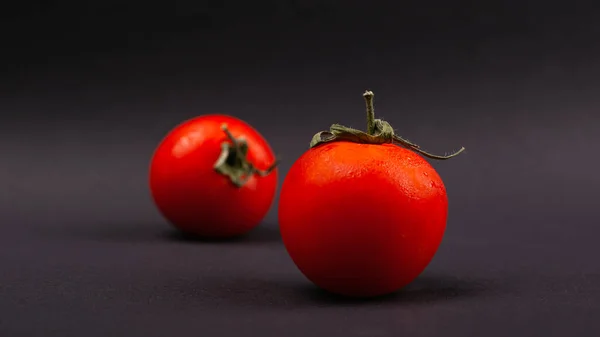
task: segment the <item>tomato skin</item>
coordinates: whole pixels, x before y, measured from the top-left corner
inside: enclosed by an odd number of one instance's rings
[[[161,213],[170,223],[183,232],[200,236],[221,238],[242,235],[257,227],[271,207],[277,187],[277,168],[265,177],[254,175],[240,188],[233,185],[228,176],[217,173],[213,167],[221,152],[221,144],[229,140],[221,127],[224,123],[235,138],[244,137],[248,144],[247,160],[259,169],[266,170],[275,160],[275,156],[266,140],[250,125],[234,117],[217,114],[199,116],[184,122],[171,130],[158,146],[151,161],[149,177],[150,190],[155,204]]]
[[[361,144],[341,141],[324,144],[308,150],[293,164],[282,185],[279,203],[279,221],[282,238],[287,251],[299,270],[311,281],[323,289],[342,295],[360,297],[369,297],[383,295],[397,291],[414,280],[428,265],[437,251],[445,231],[448,209],[448,202],[444,184],[434,168],[421,156],[411,151],[392,144],[379,145]]]

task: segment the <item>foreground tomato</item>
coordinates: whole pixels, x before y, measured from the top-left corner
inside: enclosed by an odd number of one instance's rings
[[[282,186],[279,204],[279,222],[284,245],[295,264],[308,279],[325,290],[342,295],[364,297],[383,295],[397,291],[415,279],[431,261],[441,242],[446,226],[448,203],[445,187],[440,177],[431,165],[416,152],[433,159],[447,159],[461,153],[465,148],[450,156],[436,156],[420,150],[418,146],[395,135],[391,126],[386,122],[374,119],[372,100],[374,94],[368,91],[364,95],[367,103],[368,133],[334,124],[329,132],[319,132],[313,139],[310,149],[293,164]]]
[[[233,117],[222,115],[205,115],[184,122],[171,131],[162,141],[156,150],[152,159],[150,170],[150,185],[152,196],[159,210],[174,226],[187,233],[209,237],[230,237],[244,234],[257,226],[267,213],[273,201],[277,183],[277,173],[274,154],[268,144],[258,132],[246,123]]]

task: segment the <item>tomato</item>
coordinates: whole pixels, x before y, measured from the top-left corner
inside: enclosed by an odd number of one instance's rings
[[[444,183],[436,171],[419,153],[434,159],[449,159],[465,149],[447,157],[435,156],[423,151],[416,145],[393,134],[393,129],[388,123],[373,118],[372,92],[366,92],[369,134],[334,124],[330,131],[316,134],[311,148],[293,164],[282,185],[278,213],[280,230],[286,250],[297,267],[314,284],[331,292],[346,296],[367,297],[383,295],[397,291],[414,280],[429,265],[441,242],[445,231],[448,212],[448,201]]]
[[[152,158],[150,167],[149,182],[152,197],[159,211],[172,225],[186,233],[207,237],[224,238],[245,234],[257,226],[262,220],[271,207],[277,187],[277,173],[275,155],[266,140],[252,127],[239,119],[225,115],[213,114],[194,118],[179,125],[169,132],[158,146]]]

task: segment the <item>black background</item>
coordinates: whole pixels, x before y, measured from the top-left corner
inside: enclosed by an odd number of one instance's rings
[[[600,72],[600,14],[591,1],[282,1],[217,1],[121,2],[57,2],[13,4],[1,10],[0,145],[1,216],[0,253],[0,335],[9,337],[182,336],[549,336],[597,336],[600,331],[600,284],[598,195]],[[173,126],[192,116],[216,112],[233,114],[256,126],[282,158],[280,182],[295,159],[305,151],[313,134],[337,122],[364,129],[364,105],[361,94],[366,88],[375,91],[376,114],[392,123],[401,135],[438,154],[465,146],[468,152],[447,162],[433,162],[449,189],[450,213],[445,239],[433,262],[420,278],[395,296],[371,301],[342,300],[317,291],[295,268],[279,240],[275,205],[261,226],[243,240],[221,243],[189,242],[178,237],[156,211],[147,192],[147,168],[154,147]]]

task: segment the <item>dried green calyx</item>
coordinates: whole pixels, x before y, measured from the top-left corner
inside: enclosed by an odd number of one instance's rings
[[[277,160],[265,170],[258,169],[251,163],[247,160],[248,148],[248,144],[244,137],[235,138],[228,129],[226,124],[222,124],[221,128],[225,133],[230,141],[221,143],[221,153],[214,165],[214,169],[219,173],[228,177],[233,184],[237,187],[240,188],[255,174],[263,177],[268,175],[275,169],[278,164]]]
[[[346,141],[365,144],[380,144],[393,143],[419,153],[427,158],[439,160],[445,160],[456,156],[464,151],[464,147],[449,155],[440,156],[429,153],[423,150],[417,145],[399,136],[395,135],[393,127],[388,122],[374,118],[374,108],[373,101],[374,93],[371,91],[366,91],[363,95],[365,99],[367,110],[367,132],[351,128],[338,124],[333,124],[328,131],[322,131],[314,135],[310,145],[311,149],[322,144],[337,141]]]

